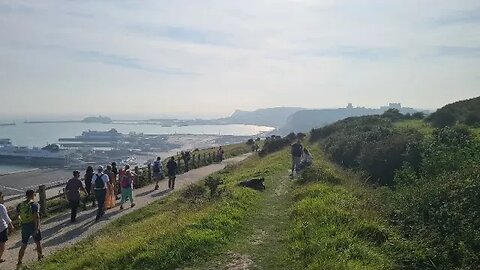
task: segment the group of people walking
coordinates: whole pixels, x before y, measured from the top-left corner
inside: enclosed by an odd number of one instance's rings
[[[118,171],[115,161],[111,165],[107,165],[105,170],[103,166],[98,166],[95,172],[92,166],[88,166],[86,170],[82,182],[80,170],[73,171],[73,177],[69,179],[65,187],[65,195],[71,211],[70,220],[73,224],[76,220],[78,209],[82,202],[85,210],[87,202],[91,202],[93,207],[97,206],[97,211],[95,220],[97,221],[104,215],[106,210],[115,207],[119,195],[120,197],[120,209],[124,209],[123,205],[129,200],[131,208],[135,206],[134,200],[135,174],[128,165]],[[42,237],[40,229],[40,205],[35,202],[35,190],[26,190],[26,200],[21,202],[16,209],[18,216],[21,229],[22,243],[18,256],[18,260],[17,265],[22,265],[25,250],[30,239],[32,237],[36,245],[36,249],[39,261],[43,258],[41,241]],[[14,230],[12,223],[7,210],[4,204],[2,191],[0,193],[0,263],[5,262],[2,257],[8,237]],[[172,156],[167,163],[167,172],[169,179],[168,185],[169,189],[174,189],[175,185],[176,174],[179,167]],[[155,188],[157,191],[159,181],[164,178],[161,160],[158,156],[152,167],[153,171],[153,177],[156,182]],[[85,194],[83,201],[82,200],[81,191]]]
[[[115,207],[119,195],[120,197],[120,210],[124,209],[123,205],[129,200],[131,208],[135,206],[134,200],[135,174],[127,164],[119,170],[115,162],[105,167],[99,165],[94,172],[93,166],[88,166],[86,170],[82,182],[80,170],[73,171],[73,177],[69,179],[65,187],[65,195],[71,211],[70,220],[72,223],[76,222],[78,209],[82,203],[85,210],[87,203],[91,202],[93,207],[97,206],[95,222],[104,216],[106,210]],[[23,259],[28,242],[32,237],[36,245],[36,249],[39,261],[43,258],[41,241],[42,237],[40,229],[40,205],[35,202],[35,190],[26,190],[26,200],[21,202],[16,209],[21,227],[22,243],[18,256],[18,265],[22,264]],[[0,263],[5,262],[2,257],[8,237],[14,230],[12,222],[4,205],[2,192],[0,192]],[[178,165],[173,155],[166,164],[166,170],[168,178],[168,188],[172,190],[175,188],[176,175],[178,171]],[[154,190],[159,190],[159,181],[164,178],[163,167],[160,157],[157,157],[152,166],[152,177],[156,184]],[[223,161],[224,150],[220,147],[216,153],[218,161]],[[188,171],[188,166],[189,154],[183,151],[182,158],[185,161],[186,171]],[[81,191],[86,195],[82,201]]]
[[[80,180],[80,171],[73,171],[73,177],[66,183],[65,192],[71,211],[71,222],[75,222],[78,208],[81,202],[81,198],[80,191],[86,194],[83,204],[85,209],[88,201],[92,202],[92,206],[98,206],[96,218],[97,221],[105,214],[105,210],[112,208],[116,205],[117,198],[120,194],[120,209],[123,209],[123,204],[129,199],[132,208],[135,206],[133,193],[134,185],[134,174],[130,169],[129,164],[119,171],[114,161],[111,165],[107,165],[105,170],[103,166],[98,166],[95,173],[92,166],[87,167],[84,177],[84,183]]]

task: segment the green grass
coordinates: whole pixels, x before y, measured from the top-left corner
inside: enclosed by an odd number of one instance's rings
[[[289,243],[292,265],[292,269],[343,269],[347,270],[362,269],[394,269],[394,260],[391,256],[390,246],[396,235],[386,222],[373,208],[369,201],[369,193],[373,191],[364,186],[357,175],[343,171],[324,158],[320,152],[318,146],[310,147],[316,159],[314,165],[309,170],[294,191],[294,203],[291,209],[292,222],[289,231]]]
[[[423,120],[402,120],[404,121],[399,121],[394,123],[394,126],[398,128],[409,128],[418,130],[421,134],[426,135],[431,135],[434,129],[429,123],[427,123]]]
[[[261,197],[260,193],[251,189],[236,187],[239,181],[256,176],[267,176],[272,175],[277,171],[271,165],[276,163],[277,155],[262,159],[252,157],[245,161],[241,165],[230,167],[218,174],[225,182],[221,197],[214,199],[205,199],[194,203],[182,197],[180,192],[164,200],[155,202],[146,207],[120,218],[107,226],[97,234],[67,249],[60,251],[49,257],[42,263],[33,265],[33,269],[173,269],[187,263],[194,263],[202,257],[206,256],[217,247],[228,242],[249,215],[253,213],[250,209],[254,209]]]
[[[258,202],[255,208],[255,214],[248,217],[245,223],[238,232],[235,238],[221,248],[217,250],[213,256],[209,256],[183,270],[204,269],[292,269],[288,257],[289,250],[286,244],[288,236],[287,232],[290,222],[289,210],[292,203],[292,193],[290,192],[294,181],[288,177],[290,162],[290,156],[288,150],[283,150],[267,156],[264,159],[269,161],[270,164],[267,171],[261,174],[265,179],[266,190],[262,193]]]

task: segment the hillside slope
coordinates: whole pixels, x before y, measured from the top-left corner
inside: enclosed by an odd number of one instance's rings
[[[458,122],[459,123],[470,125],[480,125],[480,97],[464,100],[449,104],[439,109],[428,117],[427,120],[437,127],[451,126]]]

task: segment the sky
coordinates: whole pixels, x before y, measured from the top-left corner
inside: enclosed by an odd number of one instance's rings
[[[30,115],[85,116],[92,115],[214,117],[230,115],[235,109],[250,110],[267,107],[296,106],[308,108],[327,108],[344,107],[349,101],[359,106],[376,107],[395,101],[414,108],[434,109],[451,102],[480,95],[480,2],[476,0],[302,0],[177,0],[173,1],[159,0],[132,1],[118,0],[34,0],[0,0],[0,116]]]

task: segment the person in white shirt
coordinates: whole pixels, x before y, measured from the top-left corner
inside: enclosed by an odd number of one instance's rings
[[[12,221],[9,216],[6,208],[3,203],[4,203],[4,198],[2,192],[0,192],[0,263],[6,262],[5,261],[2,257],[3,254],[5,249],[5,244],[8,239],[8,234],[12,232],[13,228]]]
[[[310,152],[305,148],[303,150],[303,158],[298,167],[299,172],[300,171],[310,166],[313,162],[313,158]]]
[[[97,173],[93,175],[92,180],[92,188],[95,194],[96,199],[98,203],[98,208],[96,217],[96,221],[97,221],[103,216],[105,212],[105,208],[104,208],[106,196],[107,192],[109,188],[109,179],[108,175],[104,173],[103,168],[103,166],[99,166],[97,169]]]

